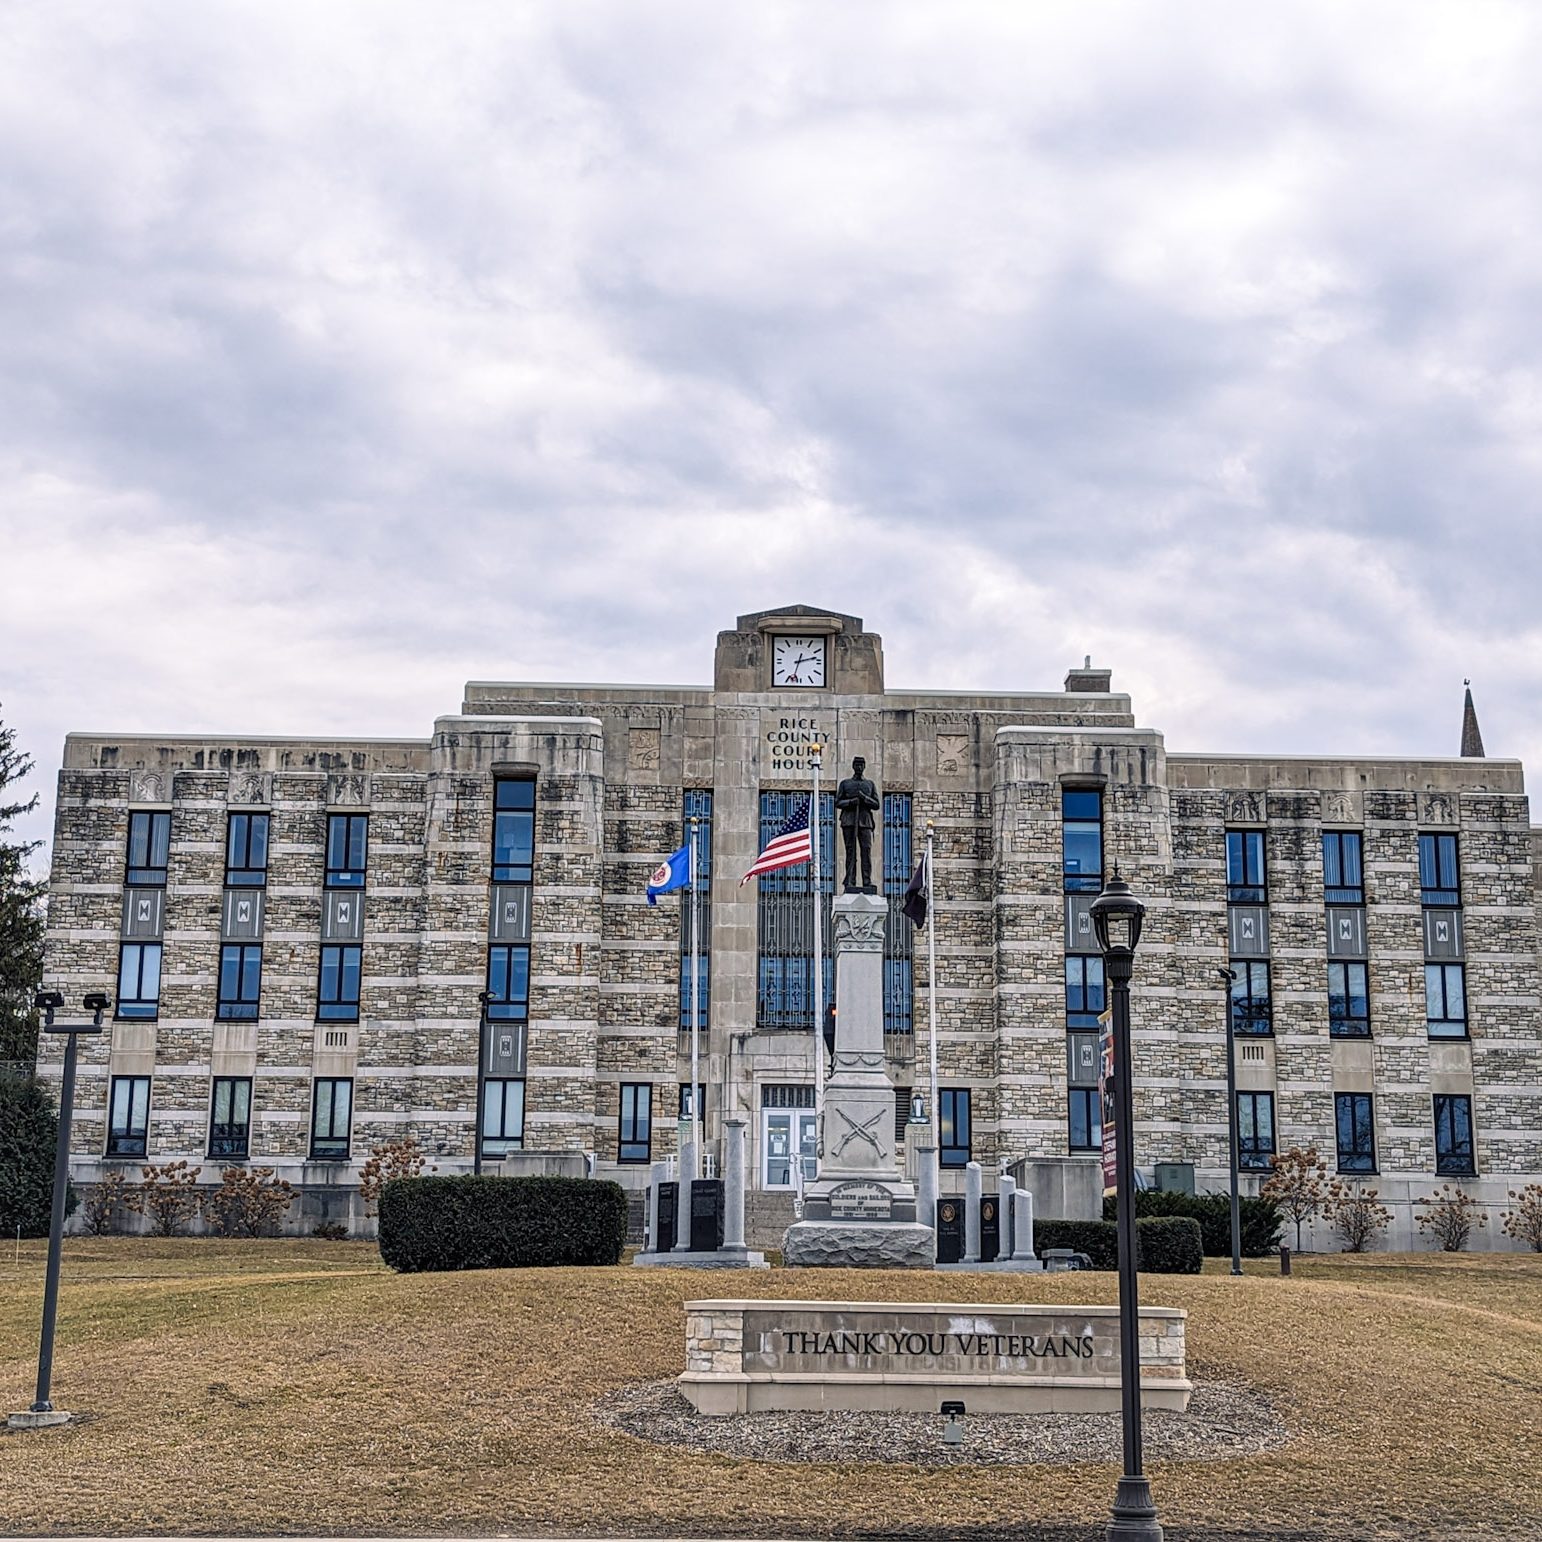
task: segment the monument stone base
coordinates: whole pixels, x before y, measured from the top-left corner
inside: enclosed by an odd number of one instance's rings
[[[53,1409],[44,1411],[28,1410],[8,1414],[7,1425],[10,1430],[25,1430],[45,1428],[68,1424],[72,1416],[68,1410]]]
[[[633,1265],[641,1267],[676,1267],[714,1269],[766,1269],[770,1266],[762,1253],[744,1248],[731,1248],[725,1247],[712,1251],[695,1251],[639,1252],[633,1259]]]
[[[783,1266],[791,1267],[860,1268],[933,1268],[935,1259],[935,1234],[931,1228],[912,1221],[879,1223],[803,1220],[788,1228],[783,1239]]]

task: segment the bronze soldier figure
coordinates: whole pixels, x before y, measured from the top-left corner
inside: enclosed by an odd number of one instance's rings
[[[864,776],[866,760],[857,756],[852,763],[853,775],[839,782],[834,800],[841,828],[845,856],[844,892],[876,893],[872,880],[872,843],[876,814],[881,805],[875,784]],[[856,882],[857,860],[860,852],[862,881],[860,889]]]

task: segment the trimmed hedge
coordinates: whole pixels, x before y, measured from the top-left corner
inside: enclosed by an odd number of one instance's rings
[[[1148,1273],[1200,1273],[1204,1264],[1200,1224],[1191,1217],[1137,1217],[1138,1270]],[[1117,1224],[1113,1221],[1072,1221],[1049,1219],[1035,1223],[1035,1249],[1041,1256],[1047,1248],[1070,1248],[1088,1255],[1095,1270],[1115,1270],[1118,1262]]]
[[[433,1272],[465,1269],[619,1264],[626,1237],[627,1197],[621,1186],[611,1181],[537,1176],[514,1178],[466,1175],[399,1178],[384,1184],[379,1204],[379,1246],[383,1262],[399,1272]]]
[[[1137,1190],[1136,1197],[1136,1216],[1188,1216],[1200,1224],[1204,1255],[1212,1257],[1229,1257],[1231,1252],[1229,1194],[1213,1192],[1195,1195],[1163,1190]],[[1241,1196],[1239,1205],[1241,1254],[1246,1257],[1269,1257],[1277,1251],[1284,1219],[1275,1201],[1259,1197]],[[1114,1196],[1104,1200],[1104,1219],[1113,1220],[1116,1212]]]
[[[38,1082],[0,1075],[0,1236],[13,1238],[19,1233],[26,1238],[46,1237],[50,1230],[53,1183],[59,1124],[52,1100]],[[72,1183],[66,1186],[66,1216],[74,1212],[79,1200]]]

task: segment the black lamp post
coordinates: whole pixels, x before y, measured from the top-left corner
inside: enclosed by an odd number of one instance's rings
[[[106,994],[93,993],[83,998],[83,1006],[94,1014],[91,1023],[56,1023],[54,1013],[65,1001],[59,992],[38,992],[34,1004],[45,1013],[41,1032],[66,1036],[60,1104],[42,1322],[35,1398],[27,1415],[12,1416],[13,1425],[59,1423],[69,1416],[54,1410],[50,1395],[61,1262],[62,1236],[67,1196],[70,1138],[76,1075],[78,1035],[103,1032],[103,1015],[110,1003]]]
[[[1116,1171],[1121,1381],[1124,1467],[1105,1534],[1109,1542],[1162,1542],[1163,1530],[1158,1521],[1149,1483],[1143,1471],[1140,1387],[1140,1336],[1134,1200],[1134,1131],[1129,992],[1134,953],[1140,937],[1145,908],[1116,870],[1092,905],[1091,914],[1112,997],[1112,1028],[1114,1049]]]
[[[490,1025],[489,1003],[491,999],[491,992],[484,990],[477,995],[480,1005],[478,1031],[478,1050],[476,1100],[473,1127],[473,1175],[481,1176],[482,1171],[482,1132],[483,1128],[487,1053],[486,1048]]]
[[[1226,1021],[1230,1218],[1232,1259],[1231,1272],[1234,1277],[1242,1274],[1240,1251],[1239,1147],[1235,1052],[1235,1024],[1230,991],[1237,978],[1236,971],[1221,966],[1217,972],[1225,979],[1227,995],[1225,1003]]]

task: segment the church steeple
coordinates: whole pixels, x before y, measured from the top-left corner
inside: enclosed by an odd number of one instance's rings
[[[1462,728],[1460,755],[1464,758],[1485,758],[1485,751],[1478,723],[1469,680],[1463,680],[1466,688]]]

